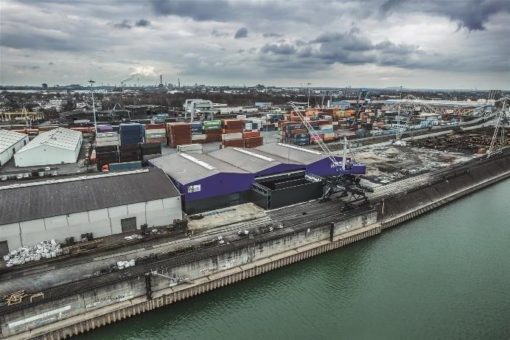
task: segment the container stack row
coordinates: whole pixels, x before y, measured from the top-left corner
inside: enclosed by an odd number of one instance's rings
[[[163,143],[167,143],[166,126],[165,124],[149,124],[145,126],[145,142],[150,144]]]
[[[175,123],[167,123],[167,138],[168,138],[167,142],[168,146],[174,148],[179,145],[186,144],[192,144],[192,129],[190,123],[181,123],[177,122]]]

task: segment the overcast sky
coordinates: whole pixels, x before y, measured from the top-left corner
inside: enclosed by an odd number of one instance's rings
[[[47,84],[85,83],[92,78],[99,84],[118,84],[126,78],[128,83],[157,84],[162,73],[164,82],[187,84],[254,85],[258,83],[281,86],[330,86],[377,87],[398,86],[424,88],[449,88],[510,89],[510,0],[374,0],[354,1],[314,0],[265,1],[129,0],[0,0],[0,84]]]

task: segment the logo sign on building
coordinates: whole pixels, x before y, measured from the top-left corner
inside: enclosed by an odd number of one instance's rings
[[[201,185],[199,184],[197,185],[192,185],[188,186],[188,193],[193,193],[202,191],[201,190]]]

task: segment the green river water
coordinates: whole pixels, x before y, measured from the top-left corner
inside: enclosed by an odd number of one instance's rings
[[[510,339],[510,179],[478,192],[375,237],[245,281],[96,330],[81,337],[91,339],[366,339]]]

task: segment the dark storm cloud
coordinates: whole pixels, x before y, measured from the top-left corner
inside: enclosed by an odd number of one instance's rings
[[[236,39],[246,38],[248,35],[248,29],[246,27],[242,27],[237,30],[234,36],[235,40]]]
[[[352,65],[373,64],[383,66],[390,66],[406,68],[441,69],[445,67],[445,58],[437,58],[437,64],[434,63],[435,57],[420,50],[418,46],[403,44],[396,44],[389,41],[385,41],[375,44],[355,28],[345,33],[325,33],[310,41],[291,44],[285,43],[264,45],[260,50],[260,60],[267,63],[277,64],[281,67],[290,68],[308,67],[322,65],[322,67],[334,64]]]
[[[151,22],[149,20],[143,19],[141,19],[139,20],[135,23],[136,28],[137,27],[147,27],[151,25]]]
[[[460,27],[464,27],[471,31],[476,30],[485,30],[485,25],[493,15],[500,13],[510,13],[510,0],[470,0],[456,1],[430,0],[426,1],[416,0],[387,0],[382,3],[379,10],[383,13],[396,12],[404,13],[419,12],[440,16],[446,16],[451,20],[458,23]]]
[[[243,20],[250,21],[256,18],[285,21],[294,20],[300,20],[304,22],[326,22],[340,16],[351,18],[361,18],[379,14],[387,15],[391,13],[411,14],[420,13],[446,17],[469,30],[484,30],[486,24],[492,16],[501,13],[510,13],[510,0],[369,0],[356,2],[332,1],[318,2],[314,4],[314,10],[322,13],[317,16],[310,15],[305,11],[299,11],[307,2],[302,1],[282,2],[261,2],[217,0],[213,1],[189,0],[151,0],[152,11],[157,15],[173,15],[192,18],[197,21],[211,20],[215,21],[230,22]]]
[[[123,20],[123,21],[119,23],[115,23],[113,26],[116,28],[121,29],[131,29],[132,27],[128,20]]]

